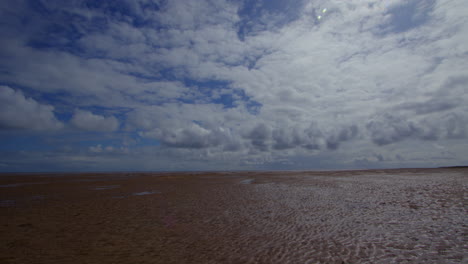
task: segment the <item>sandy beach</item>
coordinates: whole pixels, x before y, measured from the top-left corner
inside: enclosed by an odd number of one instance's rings
[[[325,172],[240,172],[196,173],[114,173],[60,174],[0,174],[0,263],[468,263],[468,169],[453,169],[411,169]]]

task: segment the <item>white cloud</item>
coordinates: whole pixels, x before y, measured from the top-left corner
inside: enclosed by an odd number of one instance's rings
[[[62,123],[55,118],[54,111],[54,107],[46,104],[42,104],[31,98],[25,97],[21,91],[12,89],[12,88],[5,86],[0,86],[0,128],[7,129],[21,129],[44,130],[56,130],[62,128]]]
[[[100,115],[94,114],[92,112],[76,109],[70,123],[75,127],[82,130],[90,131],[111,132],[117,130],[119,127],[119,123],[117,119],[113,116],[105,117]]]
[[[67,11],[77,14],[91,13],[84,21],[74,25],[84,34],[77,42],[80,49],[74,51],[33,48],[23,39],[1,40],[4,45],[0,55],[14,54],[17,59],[0,62],[7,70],[0,72],[2,80],[43,92],[63,92],[65,100],[76,108],[87,106],[107,107],[127,113],[123,126],[128,133],[138,131],[140,136],[156,139],[164,151],[173,148],[172,156],[213,160],[225,155],[240,162],[266,163],[289,159],[343,160],[350,148],[361,147],[379,154],[363,155],[361,161],[386,162],[378,155],[395,157],[398,153],[390,149],[405,142],[411,145],[423,140],[432,140],[444,145],[465,139],[468,101],[466,86],[468,26],[466,0],[447,1],[401,0],[390,1],[360,0],[304,1],[292,20],[285,19],[282,12],[261,12],[258,18],[242,17],[239,13],[242,3],[221,1],[169,1],[158,10],[143,9],[137,2],[131,1],[130,14],[120,15],[116,18],[98,10],[87,10],[82,6]],[[120,126],[116,117],[77,110],[70,123],[83,130],[114,131]],[[90,23],[99,19],[108,21],[90,33],[84,29]],[[261,105],[259,112],[250,111],[248,99]],[[209,81],[223,81],[221,87],[212,88]],[[136,20],[145,22],[139,27],[132,25]],[[220,102],[230,95],[224,105]],[[241,35],[241,30],[252,30]]]
[[[404,1],[383,2],[367,1],[323,1],[319,3],[315,1],[307,4],[300,18],[280,28],[267,26],[251,35],[246,36],[244,42],[232,36],[236,34],[232,21],[224,20],[216,28],[204,25],[184,31],[171,31],[172,39],[182,39],[176,49],[166,50],[185,58],[157,56],[152,59],[162,60],[174,67],[182,67],[189,78],[205,80],[228,80],[231,88],[241,89],[263,106],[257,116],[246,114],[240,115],[240,123],[230,122],[226,112],[201,115],[195,120],[203,122],[219,122],[238,139],[242,148],[263,149],[275,154],[275,150],[293,149],[298,155],[307,146],[315,146],[307,149],[337,149],[340,143],[362,139],[382,145],[399,140],[425,140],[446,137],[450,134],[445,128],[439,131],[434,130],[437,125],[449,126],[442,121],[440,112],[447,108],[453,113],[458,113],[453,120],[461,120],[463,114],[460,94],[447,96],[440,100],[431,100],[429,94],[444,88],[452,76],[459,76],[468,65],[456,58],[468,50],[461,47],[459,39],[467,26],[460,27],[457,34],[448,34],[457,18],[447,16],[446,12],[436,4],[432,12],[428,4],[415,4],[417,13],[408,15],[426,16],[425,12],[430,12],[431,19],[422,24],[404,25],[405,31],[400,33],[390,30],[379,32],[385,23],[388,29],[394,28],[395,21],[391,11],[398,7],[404,8],[408,3]],[[165,112],[172,121],[156,122],[167,130],[182,131],[180,121],[190,124],[194,113],[207,113],[189,105],[188,116],[174,114],[179,111],[166,105],[155,115]],[[398,111],[402,103],[424,115],[415,119],[409,112],[397,114],[403,121],[396,123],[381,119],[373,125],[367,125],[383,113]],[[328,10],[319,22],[312,18],[312,14],[325,6]],[[453,121],[452,130],[463,136],[463,130],[458,121]],[[147,125],[155,116],[141,119],[141,128],[152,129]],[[447,54],[453,44],[457,48],[456,56]],[[312,136],[309,127],[312,123],[319,124]],[[255,123],[265,124],[265,129],[255,129]],[[198,41],[197,36],[203,36],[211,41]],[[251,64],[241,61],[255,56]],[[458,105],[447,103],[454,99]],[[140,108],[149,115],[148,108]],[[459,18],[463,17],[461,12],[455,15]]]

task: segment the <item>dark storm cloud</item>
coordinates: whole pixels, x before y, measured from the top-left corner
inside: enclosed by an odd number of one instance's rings
[[[433,94],[434,97],[443,98],[448,98],[459,99],[464,96],[468,95],[468,76],[452,76],[454,77],[447,78],[447,79],[443,84],[440,89]]]
[[[444,82],[438,91],[428,94],[431,98],[425,101],[421,102],[406,102],[401,104],[394,107],[394,110],[407,110],[412,112],[418,115],[424,115],[428,114],[448,111],[464,105],[466,102],[465,98],[468,93],[468,77],[464,76],[458,76],[449,78]]]
[[[277,150],[290,149],[298,147],[302,147],[306,149],[311,150],[319,149],[321,146],[321,141],[323,141],[324,136],[322,132],[315,124],[311,124],[310,126],[305,129],[297,126],[289,126],[285,124],[284,126],[281,126],[273,131],[273,148]]]
[[[324,131],[318,127],[314,122],[307,128],[296,125],[291,126],[287,123],[281,123],[272,128],[264,124],[260,124],[253,128],[246,138],[249,139],[253,147],[263,151],[270,149],[277,150],[282,150],[298,148],[302,148],[308,150],[317,150],[326,148],[332,150],[338,149],[340,143],[353,139],[358,135],[358,128],[355,124],[338,130],[328,131]]]
[[[404,139],[412,136],[416,134],[418,130],[413,122],[409,122],[403,118],[388,114],[385,114],[381,116],[376,118],[376,120],[370,121],[366,126],[366,127],[370,133],[372,141],[378,145],[385,145],[400,141]]]
[[[365,125],[373,142],[378,145],[385,145],[411,138],[423,140],[454,139],[460,139],[466,137],[466,126],[468,117],[467,113],[468,77],[464,76],[457,76],[447,78],[436,91],[427,94],[423,97],[430,98],[423,101],[408,101],[394,106],[385,113],[375,115],[372,120]]]
[[[250,139],[252,145],[256,148],[262,151],[267,151],[269,148],[269,141],[271,137],[272,133],[271,128],[265,124],[261,123],[262,124],[259,124],[250,131],[246,137],[248,139]]]
[[[221,131],[217,130],[209,130],[199,126],[195,124],[191,126],[186,128],[172,130],[168,129],[156,130],[154,136],[164,145],[170,147],[178,148],[199,149],[214,147],[220,145],[226,137]]]
[[[353,139],[358,135],[358,127],[355,125],[351,125],[351,126],[343,128],[340,132],[334,135],[333,135],[327,139],[327,148],[330,149],[334,150],[338,148],[340,143],[343,142]]]
[[[273,138],[275,142],[273,146],[274,149],[280,150],[293,148],[299,145],[303,142],[303,139],[297,130],[293,128],[288,131],[287,129],[279,129],[274,131],[273,134]]]
[[[450,100],[432,99],[425,102],[407,103],[402,104],[397,106],[397,109],[413,111],[415,114],[421,115],[450,110],[460,105],[463,101],[459,98],[455,98]]]
[[[453,113],[449,113],[437,118],[427,118],[417,121],[409,121],[406,117],[389,114],[384,114],[376,117],[365,126],[370,134],[372,141],[376,144],[381,146],[401,141],[409,138],[434,141],[441,138],[446,139],[461,139],[466,137],[467,135],[466,131],[468,118],[465,115]]]
[[[454,139],[462,139],[467,138],[468,134],[467,132],[468,128],[468,119],[466,115],[465,116],[458,114],[452,113],[445,116],[445,122],[446,134],[447,138]]]

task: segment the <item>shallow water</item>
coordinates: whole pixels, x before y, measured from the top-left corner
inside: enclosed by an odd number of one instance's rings
[[[25,186],[29,185],[46,184],[48,183],[46,182],[27,182],[25,183],[18,183],[6,184],[0,185],[0,188],[9,188]]]
[[[147,195],[161,193],[157,191],[144,191],[142,192],[138,192],[131,194],[137,196]]]
[[[16,201],[14,200],[0,200],[0,207],[12,207],[16,205]]]
[[[101,186],[92,188],[92,190],[106,190],[115,189],[120,187],[120,185],[109,185],[105,186]]]
[[[253,183],[254,179],[247,179],[240,181],[240,184],[249,184]]]

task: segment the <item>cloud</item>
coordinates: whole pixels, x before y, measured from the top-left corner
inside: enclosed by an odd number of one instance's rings
[[[305,131],[298,127],[281,127],[273,131],[273,139],[274,141],[273,148],[277,150],[283,150],[288,149],[295,148],[299,146],[303,146],[309,149],[317,149],[321,147],[317,144],[318,140],[323,137],[320,131],[314,131],[312,127]]]
[[[70,124],[79,129],[87,131],[112,132],[119,128],[119,123],[117,119],[113,116],[106,117],[99,115],[93,113],[88,111],[77,109],[74,114],[70,121]]]
[[[462,142],[466,137],[466,121],[468,117],[467,60],[468,25],[465,18],[468,7],[464,0],[444,1],[402,0],[388,1],[360,0],[338,1],[183,1],[122,1],[111,4],[101,3],[46,1],[33,5],[26,1],[0,5],[2,12],[0,29],[5,38],[0,39],[0,83],[23,88],[42,99],[41,104],[53,106],[59,116],[71,116],[70,127],[86,131],[110,132],[92,146],[106,146],[108,137],[117,138],[124,134],[136,154],[164,157],[178,168],[189,166],[201,167],[205,164],[229,164],[228,160],[241,166],[270,166],[316,162],[313,166],[321,166],[326,161],[337,166],[352,165],[353,150],[365,149],[378,156],[362,154],[361,164],[389,164],[391,159],[378,157],[395,157],[394,148],[405,148],[404,157],[429,155],[405,147],[418,145],[422,140],[450,148],[460,147],[453,155],[461,157]]]
[[[117,154],[127,154],[129,153],[128,148],[124,147],[114,148],[116,147],[110,146],[103,146],[100,144],[97,145],[88,147],[88,152],[94,154]]]
[[[180,148],[199,149],[217,146],[222,143],[223,135],[221,131],[211,130],[206,129],[196,124],[192,124],[192,125],[188,127],[170,130],[171,129],[156,129],[152,131],[144,133],[144,136],[148,137],[152,137],[157,139],[164,145],[170,147]]]
[[[404,103],[395,107],[401,110],[408,110],[412,111],[416,114],[428,114],[436,112],[440,112],[450,110],[458,106],[463,101],[458,98],[453,98],[452,100],[448,100],[432,99],[425,102],[418,102]]]
[[[422,119],[411,121],[406,118],[405,117],[387,113],[376,117],[365,126],[370,134],[372,141],[376,144],[381,146],[397,142],[408,139],[431,140],[437,140],[441,138],[446,139],[462,139],[467,137],[467,123],[468,117],[464,114],[458,114],[452,113],[436,116],[426,117]]]
[[[358,125],[351,125],[351,126],[343,128],[337,133],[335,134],[331,133],[331,134],[327,139],[327,147],[330,149],[334,150],[338,148],[340,143],[343,142],[356,138],[358,134],[359,130],[357,126]]]
[[[445,122],[444,122],[442,127],[446,130],[446,137],[450,139],[466,139],[468,136],[468,117],[465,115],[461,115],[452,113],[445,116],[444,115]]]
[[[370,121],[366,126],[370,133],[373,142],[379,145],[384,145],[400,141],[404,139],[408,138],[417,134],[418,130],[415,124],[406,120],[403,118],[388,114],[385,114],[380,117],[375,118],[378,120]]]
[[[256,148],[262,151],[267,151],[269,146],[269,141],[271,137],[272,132],[270,127],[262,123],[260,124],[259,124],[249,132],[246,136],[247,139],[250,139],[252,145]]]
[[[0,86],[0,129],[19,129],[42,130],[56,130],[62,128],[63,124],[57,120],[54,114],[54,107],[46,104],[42,104],[31,98],[25,97],[21,91],[12,89],[12,88],[5,86]]]

